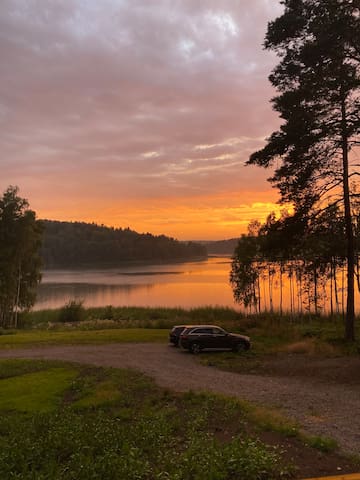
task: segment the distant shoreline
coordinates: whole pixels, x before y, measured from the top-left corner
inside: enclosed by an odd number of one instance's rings
[[[120,262],[113,263],[108,262],[102,263],[89,263],[78,265],[69,264],[69,263],[49,265],[43,265],[42,272],[50,271],[55,270],[75,270],[98,269],[112,269],[130,266],[155,265],[177,264],[190,263],[194,263],[198,262],[205,261],[209,258],[223,257],[227,257],[227,254],[221,255],[215,254],[217,255],[211,255],[191,257],[187,257],[175,259],[162,259],[140,260],[128,260]]]

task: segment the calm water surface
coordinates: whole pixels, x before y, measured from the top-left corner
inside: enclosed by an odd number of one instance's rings
[[[198,306],[213,305],[235,307],[229,282],[230,262],[230,257],[211,257],[205,261],[185,263],[127,266],[111,269],[73,270],[52,270],[44,271],[35,309],[58,308],[73,299],[82,299],[85,307],[113,305],[114,306],[156,306],[189,308]]]

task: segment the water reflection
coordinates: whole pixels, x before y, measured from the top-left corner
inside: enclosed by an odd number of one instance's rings
[[[218,305],[235,307],[229,282],[230,258],[210,258],[206,261],[178,264],[146,265],[128,266],[117,269],[82,270],[53,270],[43,272],[43,280],[39,290],[38,299],[34,309],[58,308],[72,299],[82,299],[85,306],[152,306],[181,307],[188,308],[207,305]]]
[[[57,308],[62,306],[70,300],[81,299],[86,307],[111,305],[116,306],[150,306],[179,307],[190,308],[200,306],[224,306],[244,310],[244,308],[234,303],[232,291],[229,282],[230,265],[231,259],[227,257],[214,257],[204,261],[179,264],[141,265],[124,266],[116,269],[58,270],[44,271],[43,276],[43,281],[39,289],[38,299],[34,309]],[[300,297],[288,277],[284,275],[282,294],[276,274],[269,284],[269,278],[263,280],[260,284],[261,298],[261,310],[290,311],[307,311],[307,305],[303,304]],[[330,312],[329,295],[324,292],[324,300],[321,311]],[[339,289],[340,312],[342,312],[346,299],[345,292]],[[360,306],[359,292],[356,292],[356,306],[358,311]]]

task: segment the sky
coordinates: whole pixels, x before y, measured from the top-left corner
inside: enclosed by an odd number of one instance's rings
[[[266,138],[280,125],[269,101],[275,94],[267,78],[278,59],[273,54],[262,49],[267,23],[282,13],[279,1],[271,0],[0,0],[0,194],[10,185],[17,185],[39,218],[67,221],[85,221],[175,237],[181,240],[211,240],[238,237],[253,219],[263,220],[270,211],[279,209],[277,193],[266,180],[272,172],[245,164],[250,154],[263,146]]]

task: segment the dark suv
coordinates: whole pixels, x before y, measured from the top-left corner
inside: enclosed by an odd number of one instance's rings
[[[250,347],[250,338],[246,336],[237,334],[230,333],[220,327],[213,325],[199,325],[195,326],[189,326],[183,329],[180,335],[179,345],[193,353],[196,354],[205,349],[220,350],[231,350],[235,352],[240,352],[248,350]]]
[[[176,346],[179,346],[179,341],[181,332],[186,328],[186,325],[177,325],[173,327],[169,334],[169,342]]]

